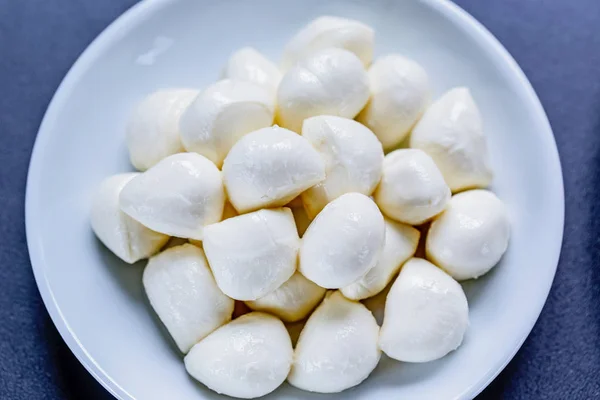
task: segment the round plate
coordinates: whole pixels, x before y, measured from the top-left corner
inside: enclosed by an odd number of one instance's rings
[[[283,385],[270,398],[380,399],[385,398],[430,399],[472,398],[484,388],[511,359],[532,328],[545,302],[557,265],[562,240],[564,201],[560,164],[552,132],[539,101],[522,71],[495,38],[470,16],[448,1],[328,1],[232,0],[215,2],[194,0],[158,1],[143,1],[120,17],[93,42],[68,73],[52,100],[38,134],[28,175],[26,203],[26,227],[31,261],[41,295],[56,326],[71,350],[94,377],[118,399],[211,399],[220,397],[188,377],[179,354],[148,305],[141,284],[142,262],[130,267],[119,261],[96,240],[87,221],[92,194],[102,178],[131,169],[124,141],[124,126],[132,107],[143,97],[156,89],[170,87],[204,87],[217,79],[230,52],[249,44],[276,60],[290,36],[314,17],[326,14],[356,18],[376,29],[376,56],[396,51],[417,60],[429,73],[436,97],[453,86],[469,86],[483,114],[495,175],[493,190],[507,203],[512,221],[512,240],[503,261],[486,277],[464,285],[469,300],[471,325],[462,347],[437,362],[422,364],[397,363],[384,357],[370,378],[347,393],[325,396],[308,393]]]

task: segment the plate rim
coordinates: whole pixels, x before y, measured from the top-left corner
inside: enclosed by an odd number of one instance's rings
[[[27,176],[25,198],[25,223],[28,252],[37,287],[53,323],[70,350],[84,367],[111,395],[120,400],[135,398],[116,382],[95,361],[80,342],[65,319],[55,298],[46,276],[46,266],[42,248],[37,246],[39,239],[35,232],[39,213],[34,207],[34,200],[39,190],[36,186],[43,168],[41,162],[44,145],[51,138],[47,127],[57,114],[66,98],[70,88],[86,70],[105,47],[111,45],[114,39],[129,32],[131,26],[130,22],[134,22],[170,4],[173,0],[142,0],[125,11],[106,27],[84,50],[71,67],[57,88],[48,106],[38,130],[32,151]],[[503,59],[536,111],[536,116],[549,136],[547,150],[555,168],[553,172],[558,179],[553,179],[554,191],[561,196],[556,199],[560,213],[556,217],[556,223],[560,230],[556,236],[556,245],[551,250],[552,265],[553,271],[543,290],[544,295],[535,311],[535,316],[527,326],[515,346],[495,368],[490,369],[484,377],[469,387],[460,395],[461,399],[473,398],[483,391],[500,373],[513,358],[533,329],[547,300],[558,266],[563,241],[565,209],[564,185],[561,162],[553,131],[543,106],[531,84],[522,70],[508,51],[491,32],[476,19],[458,5],[449,0],[418,0],[434,11],[439,13],[459,27],[473,33],[472,37],[485,43],[490,51]]]

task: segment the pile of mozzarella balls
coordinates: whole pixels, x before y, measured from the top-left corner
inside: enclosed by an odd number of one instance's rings
[[[127,264],[149,257],[142,281],[150,304],[183,354],[187,373],[214,391],[238,398],[255,398],[270,393],[285,381],[300,389],[322,393],[340,392],[364,381],[379,363],[381,352],[398,361],[419,363],[439,359],[460,346],[468,324],[468,303],[459,281],[480,277],[496,265],[508,247],[509,223],[505,205],[487,187],[492,177],[480,114],[468,88],[453,88],[432,103],[427,73],[418,63],[395,53],[373,60],[374,31],[363,23],[339,17],[320,17],[303,27],[286,46],[280,68],[251,47],[235,51],[224,67],[222,79],[201,91],[169,88],[149,95],[137,107],[126,130],[131,163],[141,172],[115,175],[102,182],[92,205],[91,222],[97,237]],[[387,289],[382,327],[362,301]],[[302,329],[294,345],[290,331]],[[423,245],[421,258],[414,257],[420,241]],[[180,238],[176,245],[166,245],[171,237]]]

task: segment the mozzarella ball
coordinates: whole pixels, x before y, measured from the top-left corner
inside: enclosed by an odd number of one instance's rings
[[[262,208],[283,206],[302,192],[325,178],[324,162],[308,141],[295,133],[277,126],[273,126],[255,131],[245,136],[232,148],[223,165],[223,171],[224,181],[230,201],[237,211],[242,213]]]
[[[404,262],[414,255],[420,238],[420,232],[411,226],[396,222],[386,218],[385,221],[385,240],[382,252],[376,265],[357,281],[349,285],[342,288],[341,291],[347,298],[354,300],[359,300],[371,297],[381,292],[397,273]]]
[[[426,362],[438,359],[459,347],[468,326],[468,306],[466,297],[461,286],[445,272],[423,259],[414,258],[406,262],[388,294],[385,307],[384,319],[379,340],[379,346],[389,357],[406,362]]]
[[[371,311],[379,326],[381,326],[383,322],[384,313],[385,309],[385,304],[387,296],[390,290],[392,285],[388,284],[384,289],[377,294],[371,297],[369,297],[361,301],[369,311]]]
[[[139,174],[135,173],[126,173],[112,176],[104,180],[100,185],[94,196],[91,208],[91,227],[100,241],[117,256],[124,261],[131,264],[141,259],[146,258],[159,251],[169,240],[169,236],[151,230],[121,211],[119,204],[119,196],[125,185]]]
[[[377,365],[381,354],[377,346],[379,328],[371,312],[361,303],[348,300],[336,291],[328,296],[309,318],[301,333],[295,348],[294,361],[288,380],[290,384],[300,389],[321,393],[337,393],[357,385],[366,379]]]
[[[224,207],[222,215],[221,221],[237,216],[238,214],[229,201],[226,201]],[[202,241],[200,240],[189,239],[189,243],[190,243],[199,247],[202,247]]]
[[[143,284],[150,303],[181,351],[186,353],[198,342],[219,327],[231,320],[231,316],[234,309],[234,301],[223,294],[217,286],[202,249],[190,244],[184,244],[164,251],[150,259],[143,273]]]
[[[245,47],[238,50],[231,55],[222,73],[223,78],[250,82],[259,86],[271,93],[274,98],[280,81],[282,77],[282,74],[277,66],[255,49],[251,47]]]
[[[133,179],[124,187],[120,195],[120,206],[122,211],[149,228],[162,233],[178,237],[202,240],[204,226],[221,220],[225,200],[225,196],[220,172],[213,163],[201,155],[193,153],[181,153],[167,157],[151,168]]]
[[[300,133],[304,119],[320,115],[333,115],[352,119],[360,112],[367,102],[370,96],[366,71],[358,58],[352,53],[346,50],[334,48],[330,48],[318,52],[299,62],[284,75],[278,89],[277,98],[278,109],[277,120],[280,125],[295,132]]]
[[[370,101],[356,119],[371,129],[379,139],[385,149],[390,149],[400,144],[423,113],[430,101],[430,86],[427,74],[423,68],[415,62],[399,55],[393,54],[378,59],[368,70],[368,75],[371,93]]]
[[[370,27],[358,21],[339,17],[329,16],[322,16],[312,21],[298,32],[288,43],[285,48],[282,63],[282,69],[287,70],[297,62],[320,50],[333,47],[345,49],[355,54],[361,61],[366,68],[371,62],[373,57],[374,37],[374,30]]]
[[[319,116],[305,119],[302,130],[302,136],[308,140],[319,153],[325,162],[326,179],[301,194],[306,211],[310,218],[314,218],[328,203],[345,193],[354,192],[370,195],[375,189],[381,177],[383,160],[384,156],[382,147],[376,136],[365,126],[351,119],[333,116]]]
[[[504,204],[492,192],[485,190],[471,190],[454,195],[448,205],[446,211],[433,221],[429,230],[426,241],[427,258],[446,271],[457,280],[464,280],[478,277],[486,273],[498,263],[508,246],[510,231],[510,224],[508,214]]]
[[[144,171],[170,155],[185,151],[180,139],[179,123],[181,115],[197,95],[199,91],[190,89],[167,89],[155,92],[147,96],[135,109],[128,122],[126,132],[126,140],[131,162],[136,169]]]
[[[279,209],[265,209],[231,218],[206,227],[203,243],[205,252],[219,288],[228,296],[237,300],[255,300],[265,296],[276,289],[289,279],[295,272],[300,241],[290,209],[283,208]]]
[[[450,90],[428,108],[423,116],[413,129],[410,140],[410,147],[420,149],[430,155],[442,173],[447,184],[453,192],[471,188],[484,187],[488,186],[492,179],[492,174],[486,140],[483,131],[481,116],[468,88],[461,87]]]
[[[186,150],[198,153],[213,161],[219,168],[232,146],[244,135],[255,130],[272,125],[274,116],[274,105],[272,95],[264,89],[250,82],[225,79],[217,82],[198,95],[183,114],[180,121],[181,139]]]
[[[413,225],[420,225],[443,211],[452,195],[440,171],[432,159],[425,152],[415,149],[400,149],[387,154],[383,162],[383,172],[381,181],[373,196],[375,201],[384,214],[398,221]]]
[[[356,281],[368,272],[377,262],[383,247],[385,235],[385,226],[383,216],[373,201],[368,197],[359,193],[349,193],[341,196],[327,205],[317,216],[304,234],[300,257],[299,270],[304,276],[318,285],[325,288],[334,289],[346,286]]]
[[[293,354],[293,349],[289,335],[283,323],[275,317],[264,313],[254,312],[242,316],[218,329],[194,346],[184,360],[186,369],[191,376],[217,393],[233,397],[248,399],[260,397],[272,392],[284,382],[290,370]]]
[[[300,273],[296,272],[293,276],[279,287],[265,296],[253,301],[246,302],[246,305],[253,310],[268,312],[278,317],[285,322],[293,322],[298,321],[306,317],[317,305],[324,297],[326,290],[318,286],[304,277]]]

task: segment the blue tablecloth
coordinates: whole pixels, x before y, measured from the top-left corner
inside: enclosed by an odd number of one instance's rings
[[[554,130],[563,166],[567,204],[565,237],[560,264],[549,299],[535,328],[516,357],[480,398],[493,399],[600,399],[600,0],[456,0],[493,32],[513,55],[527,74],[542,101]],[[135,0],[0,0],[0,399],[107,399],[111,398],[79,364],[62,341],[47,314],[34,282],[27,251],[24,224],[24,202],[25,182],[30,153],[40,121],[55,89],[76,58],[101,30],[132,4]]]

